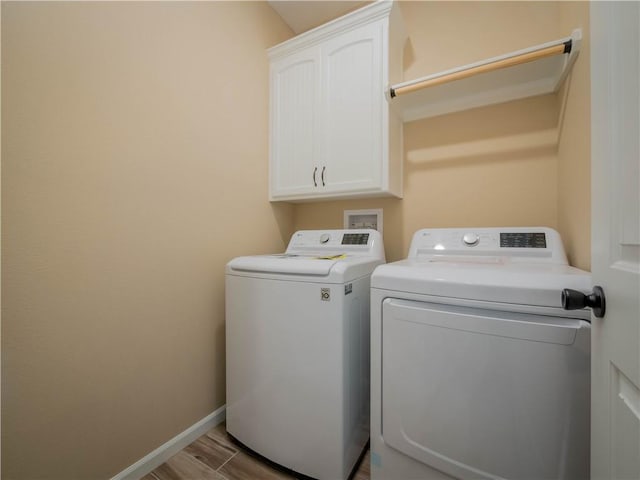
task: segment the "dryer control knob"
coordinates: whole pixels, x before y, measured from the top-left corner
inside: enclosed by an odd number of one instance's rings
[[[468,246],[474,246],[478,244],[479,242],[479,237],[477,234],[473,233],[466,233],[463,237],[462,239],[464,244]]]
[[[326,244],[330,239],[330,235],[327,233],[325,233],[320,236],[320,243],[322,244]]]

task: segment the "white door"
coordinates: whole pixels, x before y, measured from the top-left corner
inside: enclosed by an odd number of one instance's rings
[[[343,191],[356,192],[380,188],[382,163],[382,145],[383,135],[382,106],[385,102],[382,80],[382,58],[383,22],[375,22],[328,40],[323,46],[323,97],[322,115],[324,138],[321,155],[323,192],[338,192]]]
[[[591,2],[592,94],[592,269],[594,285],[602,285],[607,303],[605,317],[592,319],[592,479],[640,479],[640,152],[639,148],[640,128],[640,2]]]
[[[272,199],[288,196],[313,192],[320,182],[320,170],[316,164],[317,124],[317,111],[320,105],[319,77],[320,73],[319,49],[315,48],[303,51],[272,63],[271,67],[270,144],[270,191]]]

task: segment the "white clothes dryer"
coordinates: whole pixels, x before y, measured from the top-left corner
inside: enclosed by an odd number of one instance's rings
[[[271,461],[304,475],[319,479],[347,479],[367,443],[369,436],[369,365],[370,277],[375,267],[385,262],[384,249],[380,233],[374,230],[297,231],[292,237],[285,254],[240,257],[229,262],[226,268],[226,331],[227,431],[238,441]]]
[[[412,479],[569,479],[584,480],[589,478],[590,426],[590,312],[586,310],[564,311],[561,306],[561,292],[565,287],[589,293],[592,287],[589,273],[568,266],[559,233],[549,228],[487,228],[479,229],[425,229],[414,233],[408,259],[378,267],[372,277],[371,308],[372,349],[371,408],[371,479],[407,480]]]

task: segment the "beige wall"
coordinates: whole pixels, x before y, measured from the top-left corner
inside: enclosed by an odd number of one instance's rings
[[[577,28],[583,28],[583,40],[580,54],[569,79],[560,93],[562,120],[560,127],[558,182],[559,191],[558,214],[558,229],[562,236],[568,252],[570,262],[577,267],[590,270],[591,262],[591,181],[590,154],[591,150],[590,139],[590,46],[589,23],[589,2],[562,2],[560,16],[562,28],[567,31]]]
[[[406,257],[412,234],[419,228],[479,226],[542,226],[558,227],[558,130],[560,109],[557,95],[547,95],[438,117],[405,124],[404,199],[345,201],[296,205],[295,210],[295,228],[342,227],[344,209],[361,208],[384,208],[384,237],[387,259],[391,261]],[[402,2],[401,7],[410,40],[405,50],[405,79],[410,79],[562,37],[571,33],[561,28],[560,5],[554,2]]]
[[[291,32],[264,2],[185,3],[5,3],[2,7],[2,382],[2,478],[98,479],[112,476],[224,404],[224,264],[235,255],[283,250],[292,228],[292,206],[267,203],[268,65],[265,49],[291,36]]]

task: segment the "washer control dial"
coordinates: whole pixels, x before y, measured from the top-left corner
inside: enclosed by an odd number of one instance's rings
[[[323,244],[327,244],[330,239],[330,234],[326,233],[325,233],[320,236],[320,243]]]
[[[462,239],[464,244],[468,246],[474,246],[478,244],[480,239],[478,235],[474,233],[468,233],[464,234]]]

